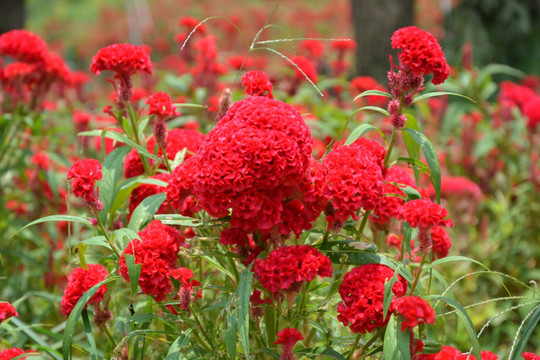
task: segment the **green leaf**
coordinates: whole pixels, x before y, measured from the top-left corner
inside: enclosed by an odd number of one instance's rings
[[[190,336],[194,328],[190,328],[184,331],[173,343],[170,348],[166,356],[165,360],[181,360],[186,358],[182,354],[182,349],[188,346],[190,340]]]
[[[409,186],[404,186],[406,187],[400,187],[400,188],[407,196],[406,202],[407,201],[408,201],[416,199],[421,199],[422,197],[421,195],[416,189]]]
[[[394,274],[390,280],[386,281],[385,280],[384,291],[383,312],[383,319],[386,319],[388,311],[392,302],[394,295],[392,291],[392,289],[394,285],[398,279],[398,272],[400,265],[401,267],[401,262],[400,264],[394,273]]]
[[[80,264],[83,269],[88,270],[88,268],[85,257],[85,251],[87,247],[87,245],[83,244],[79,244],[77,247]]]
[[[424,134],[416,130],[409,128],[402,129],[411,136],[421,148],[424,154],[427,164],[431,171],[431,181],[435,190],[437,198],[437,203],[441,204],[440,203],[441,181],[441,172],[438,157],[431,143]]]
[[[117,183],[120,176],[123,172],[123,165],[125,157],[130,150],[129,146],[123,146],[112,151],[105,159],[102,165],[102,172],[103,176],[101,181],[98,182],[99,192],[99,197],[103,204],[103,209],[100,213],[101,220],[105,223],[107,215],[109,212],[113,202]]]
[[[413,159],[423,164],[420,160],[420,147],[418,143],[412,138],[412,136],[405,132],[402,132],[402,136],[410,159]],[[416,118],[410,114],[406,114],[407,121],[406,122],[405,128],[413,129],[419,131],[419,127]],[[419,177],[418,170],[413,167],[413,169],[417,185],[419,182]]]
[[[129,223],[128,228],[135,231],[139,231],[144,223],[151,219],[156,212],[165,200],[166,198],[166,193],[159,193],[154,195],[153,195],[146,198],[141,202],[133,212]]]
[[[125,254],[124,255],[128,272],[130,280],[131,290],[132,295],[133,297],[136,293],[138,288],[140,275],[142,268],[142,264],[135,264],[135,255]]]
[[[93,360],[97,360],[98,359],[97,354],[97,350],[96,343],[94,338],[91,324],[88,317],[88,313],[86,309],[85,308],[82,312],[82,316],[85,333],[88,343],[90,347],[89,349],[91,359]]]
[[[353,101],[355,101],[359,99],[360,98],[367,96],[382,96],[390,98],[392,98],[392,95],[386,92],[378,90],[369,90],[365,91],[356,96]]]
[[[524,349],[528,342],[530,337],[534,331],[537,327],[537,325],[540,320],[540,304],[528,314],[522,322],[520,328],[523,328],[523,332],[517,343],[514,348],[515,341],[519,333],[519,328],[515,339],[512,345],[512,350],[508,360],[516,360],[521,359],[521,355]]]
[[[428,93],[417,97],[413,100],[413,104],[414,103],[421,100],[434,97],[449,95],[461,97],[466,99],[474,103],[476,103],[476,101],[475,101],[469,97],[466,96],[458,93],[443,91],[439,92],[434,92]]]
[[[236,342],[237,326],[237,322],[229,306],[226,312],[226,327],[224,330],[224,340],[227,351],[230,359],[236,359]],[[230,297],[234,299],[234,296]]]
[[[115,240],[115,244],[118,248],[122,250],[126,247],[129,242],[135,239],[142,241],[138,233],[133,230],[126,228],[121,228],[114,231],[113,234]]]
[[[374,106],[365,106],[358,109],[356,110],[359,111],[366,110],[370,110],[378,112],[388,117],[390,117],[391,116],[389,112],[386,110],[382,108]]]
[[[106,131],[104,136],[123,143],[137,149],[138,153],[143,156],[150,158],[157,161],[161,160],[155,155],[150,153],[147,149],[136,143],[124,135],[115,131]],[[82,132],[77,135],[81,136],[102,136],[102,130],[92,130],[90,131]]]
[[[481,359],[481,353],[480,346],[478,340],[476,331],[472,322],[467,312],[460,303],[453,299],[441,296],[436,296],[437,299],[445,302],[457,310],[457,315],[461,320],[472,344],[473,354],[477,359]]]
[[[374,130],[378,131],[384,138],[384,132],[383,134],[381,130],[370,124],[361,124],[355,128],[351,133],[347,139],[345,143],[345,146],[349,145],[353,143],[360,137],[365,133]]]
[[[383,360],[410,360],[410,347],[409,330],[402,332],[399,325],[400,325],[393,313],[389,321],[385,332],[383,344]]]
[[[54,221],[62,221],[75,222],[82,223],[86,225],[91,225],[91,223],[88,219],[80,217],[69,215],[50,215],[52,216],[47,216],[36,220],[26,225],[11,235],[10,237],[12,237],[21,231],[29,227],[39,223]]]
[[[177,214],[160,214],[154,216],[154,219],[159,220],[164,224],[169,225],[179,225],[183,226],[196,227],[204,225],[203,220]]]
[[[254,273],[248,268],[243,271],[240,277],[237,293],[238,300],[236,313],[238,329],[241,344],[244,350],[244,355],[246,358],[250,358],[249,337],[249,316],[250,304],[251,286]]]
[[[64,331],[62,342],[62,352],[64,360],[70,360],[72,357],[72,343],[74,335],[75,328],[78,320],[84,308],[89,300],[91,299],[101,286],[108,283],[123,278],[120,276],[113,276],[102,281],[95,285],[86,292],[82,296],[74,307],[69,317],[68,317]]]
[[[81,241],[79,245],[75,246],[77,247],[81,244],[106,247],[111,250],[113,250],[107,241],[105,236],[95,236],[88,239]]]

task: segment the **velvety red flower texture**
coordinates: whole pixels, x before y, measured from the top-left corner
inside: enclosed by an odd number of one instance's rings
[[[66,179],[71,180],[72,193],[77,197],[81,197],[88,201],[94,200],[95,190],[95,181],[98,181],[102,179],[101,164],[96,159],[84,159],[78,161],[69,168]]]
[[[0,323],[1,323],[5,320],[11,317],[17,317],[18,315],[17,311],[16,310],[13,305],[7,302],[0,302]]]
[[[380,85],[373,77],[367,76],[358,76],[350,79],[350,90],[353,95],[354,96],[358,95],[365,91],[370,90],[377,90],[385,92],[388,90],[384,86]],[[384,96],[371,95],[359,99],[359,101],[365,100],[367,105],[379,106],[380,107],[385,106],[388,102],[388,98]]]
[[[400,314],[403,320],[401,329],[402,333],[406,328],[412,328],[421,323],[433,324],[435,320],[435,312],[428,302],[419,297],[413,296],[404,296],[395,300],[395,311]]]
[[[297,191],[305,182],[310,163],[313,142],[309,129],[296,109],[289,105],[276,100],[261,96],[253,96],[233,104],[226,114],[207,135],[196,156],[187,160],[175,170],[167,192],[170,204],[174,207],[183,201],[190,194],[195,195],[201,206],[213,217],[223,217],[228,215],[231,208],[231,228],[240,228],[247,232],[258,230],[264,234],[270,234],[273,230],[282,234],[287,234],[292,230],[283,228],[285,221],[283,217],[287,201],[293,198],[302,200],[302,191]]]
[[[84,293],[98,283],[106,279],[108,275],[107,269],[99,264],[88,264],[88,271],[81,267],[73,269],[68,279],[68,283],[63,295],[61,302],[61,310],[64,315],[69,316],[77,303]],[[107,290],[107,285],[102,285],[87,304],[92,304],[99,303],[104,297]]]
[[[330,259],[326,256],[322,254],[316,249],[307,245],[298,245],[296,246],[287,246],[278,248],[272,251],[265,260],[259,258],[255,260],[253,269],[255,276],[260,282],[263,287],[273,293],[274,297],[287,292],[296,292],[300,290],[303,283],[312,281],[318,275],[322,277],[332,277],[332,265]]]
[[[528,352],[525,352],[521,355],[523,356],[525,360],[540,360],[540,356],[537,355],[533,353]]]
[[[141,184],[133,190],[130,196],[129,205],[129,215],[131,215],[138,205],[145,199],[150,196],[160,193],[164,193],[166,190],[166,186],[163,186],[151,184]],[[167,183],[170,181],[171,175],[168,173],[162,173],[149,177],[152,179],[163,181]],[[168,212],[169,206],[166,199],[157,211],[156,214],[163,214]]]
[[[277,333],[278,340],[274,342],[274,345],[279,344],[283,344],[283,352],[280,358],[282,360],[293,360],[292,353],[292,349],[296,343],[296,342],[300,341],[304,339],[303,335],[295,328],[285,328]]]
[[[447,199],[458,198],[462,198],[469,199],[470,201],[475,203],[480,201],[483,197],[482,191],[478,185],[474,182],[466,177],[458,176],[445,176],[442,178],[441,189],[441,198]],[[429,187],[429,196],[434,199],[436,195],[434,187]]]
[[[242,86],[246,88],[246,93],[253,96],[266,96],[272,99],[273,97],[272,92],[273,86],[269,79],[268,75],[262,71],[247,71],[242,77]]]
[[[406,202],[400,210],[399,218],[406,221],[412,228],[422,228],[429,229],[434,226],[438,226],[453,227],[453,221],[450,219],[444,219],[448,217],[448,211],[441,206],[430,201],[431,200],[420,199],[417,199]]]
[[[392,218],[396,218],[405,202],[406,201],[398,196],[406,196],[400,187],[393,184],[392,183],[402,184],[413,188],[417,188],[415,182],[410,175],[408,171],[397,166],[392,166],[389,169],[384,179],[385,182],[382,188],[382,195],[379,200],[373,213],[370,217],[371,221],[379,225],[386,225]]]
[[[395,31],[391,39],[392,48],[397,49],[401,49],[399,56],[400,64],[410,69],[416,76],[427,75],[433,73],[432,83],[436,85],[443,83],[450,74],[450,68],[446,61],[444,54],[438,42],[433,35],[414,26],[408,26]]]
[[[100,49],[98,52],[92,59],[90,69],[94,74],[98,75],[103,71],[109,70],[114,72],[121,77],[128,77],[138,71],[142,71],[152,74],[152,65],[149,54],[143,47],[130,44],[113,44]]]
[[[156,301],[162,301],[171,291],[171,283],[169,277],[169,273],[174,267],[178,258],[178,252],[185,239],[183,235],[178,231],[170,226],[164,225],[159,221],[155,220],[150,223],[145,229],[138,233],[141,240],[135,239],[129,242],[123,252],[120,258],[120,266],[119,273],[129,282],[129,274],[126,263],[125,255],[135,255],[135,264],[142,264],[139,281],[139,285],[144,293],[150,295],[154,296]]]
[[[417,360],[476,360],[476,356],[465,353],[465,354],[453,347],[449,346],[444,346],[440,352],[435,354],[421,354],[417,355]],[[487,351],[481,351],[481,360],[497,360],[500,358],[491,352]]]
[[[356,212],[361,208],[365,211],[374,210],[381,198],[383,187],[383,176],[386,170],[383,164],[385,151],[382,146],[371,140],[359,137],[354,143],[343,147],[343,142],[337,143],[329,154],[323,159],[322,163],[316,165],[312,170],[315,188],[318,196],[325,199],[328,203],[325,211],[329,229],[341,228],[350,215],[357,221]]]
[[[201,291],[197,290],[193,295],[193,287],[200,286],[199,282],[195,280],[191,280],[193,277],[193,271],[189,269],[180,267],[182,268],[172,269],[174,270],[169,271],[169,276],[175,279],[180,282],[180,286],[178,292],[178,296],[180,303],[180,308],[185,311],[189,311],[189,304],[194,301],[202,297]]]
[[[297,79],[302,80],[306,80],[306,77],[314,83],[316,83],[318,79],[318,76],[316,68],[313,62],[307,58],[302,56],[294,56],[289,59],[297,66],[291,65],[294,69]]]
[[[177,112],[176,107],[172,104],[170,96],[166,93],[162,92],[156,92],[149,96],[145,103],[149,106],[149,110],[148,115],[154,115],[160,117],[164,117],[177,116],[181,114]]]
[[[433,251],[435,259],[440,259],[448,256],[449,251],[452,245],[451,240],[446,231],[444,227],[435,226],[431,229],[430,233],[433,245],[432,246]]]
[[[30,63],[44,63],[48,55],[47,45],[38,35],[26,30],[12,30],[0,35],[0,54],[11,56],[17,60]]]
[[[363,333],[370,332],[385,325],[389,319],[389,315],[395,311],[395,299],[391,304],[388,313],[387,318],[383,320],[384,285],[386,280],[392,278],[394,274],[393,270],[385,265],[377,264],[366,264],[358,267],[346,274],[339,288],[339,292],[343,301],[338,304],[338,319],[345,326],[350,326],[351,330],[356,333]],[[398,279],[392,288],[393,294],[397,297],[403,296],[407,289],[407,281],[398,274]]]
[[[24,351],[23,349],[17,348],[9,348],[11,349],[6,349],[0,352],[0,360],[10,360],[16,357],[26,353],[31,354],[36,354],[37,356],[37,353],[32,351]],[[25,356],[18,359],[24,360],[28,358]]]

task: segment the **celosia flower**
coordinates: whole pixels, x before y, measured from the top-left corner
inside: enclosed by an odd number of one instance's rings
[[[467,178],[462,176],[443,176],[441,184],[441,198],[448,199],[453,199],[458,198],[467,199],[474,203],[479,202],[483,197],[482,191],[478,185],[474,182]],[[434,198],[436,194],[434,188],[430,186],[429,191],[429,197]]]
[[[450,346],[444,346],[440,352],[435,354],[419,354],[417,357],[418,360],[476,360],[476,357],[473,355],[461,352],[455,348]],[[498,356],[488,351],[481,351],[481,360],[499,360]]]
[[[314,40],[306,39],[308,40],[303,40],[300,44],[300,48],[304,50],[309,54],[312,59],[318,59],[322,54],[324,49],[323,46],[322,42],[318,40]]]
[[[295,293],[299,291],[304,282],[310,282],[318,275],[322,277],[332,277],[332,267],[330,259],[326,256],[322,254],[316,249],[307,245],[299,245],[295,246],[286,246],[275,249],[263,260],[256,258],[253,269],[255,276],[260,282],[263,287],[273,293],[275,298],[280,294],[291,292]]]
[[[529,352],[525,352],[521,355],[523,356],[525,360],[540,360],[540,356],[537,355],[533,353]]]
[[[400,314],[403,320],[401,329],[402,333],[406,328],[412,328],[416,326],[420,323],[433,324],[435,320],[435,312],[428,302],[419,297],[413,296],[404,296],[395,300],[394,304],[395,306],[395,311]]]
[[[156,194],[165,192],[167,187],[151,184],[143,183],[135,188],[132,192],[130,196],[129,205],[129,214],[131,215],[133,212],[142,201],[148,197]],[[163,181],[168,183],[171,177],[170,173],[162,173],[149,177],[152,179]],[[167,213],[169,207],[166,199],[157,211],[156,214],[162,214]]]
[[[146,294],[153,295],[157,301],[162,301],[171,291],[171,283],[169,277],[169,272],[174,268],[177,261],[179,248],[183,244],[185,239],[181,233],[175,229],[156,220],[150,223],[145,229],[138,233],[141,240],[135,239],[129,242],[123,252],[120,258],[120,266],[119,273],[129,282],[129,274],[126,263],[125,255],[135,255],[135,264],[141,264],[141,271],[139,279],[139,284],[142,290]]]
[[[11,349],[6,349],[0,352],[0,360],[10,360],[14,358],[23,354],[32,354],[37,355],[38,353],[34,351],[24,351],[23,349],[17,348],[9,348]],[[20,360],[24,360],[28,357],[24,356],[19,358]]]
[[[360,138],[352,144],[343,147],[342,142],[335,144],[331,152],[323,159],[322,163],[318,164],[312,169],[315,188],[318,196],[328,201],[325,211],[329,229],[338,229],[343,226],[349,216],[358,219],[356,212],[361,208],[365,211],[373,210],[377,205],[382,195],[383,183],[383,174],[386,169],[383,164],[385,153],[384,148],[375,142],[364,138]]]
[[[120,77],[130,76],[136,72],[143,71],[152,74],[152,64],[148,53],[143,47],[130,44],[112,44],[99,50],[97,54],[92,59],[90,69],[94,74],[98,75],[103,71],[113,71]]]
[[[536,96],[527,102],[524,107],[523,110],[524,115],[527,117],[527,126],[530,131],[534,132],[540,123],[540,96]]]
[[[262,292],[258,289],[254,289],[250,297],[250,302],[251,306],[250,311],[250,315],[253,317],[259,317],[263,316],[264,312],[264,309],[262,305],[267,304],[271,305],[272,301],[268,298],[267,298],[263,300],[262,297]]]
[[[164,118],[172,116],[177,116],[181,115],[177,111],[176,107],[172,104],[170,96],[166,93],[162,92],[156,92],[149,97],[145,102],[149,107],[149,115],[153,115]]]
[[[384,86],[380,85],[373,77],[367,76],[358,76],[350,79],[350,92],[355,96],[369,90],[377,90],[385,92],[388,90]],[[387,104],[388,98],[384,96],[371,95],[359,99],[360,102],[365,98],[366,105],[383,106]]]
[[[72,180],[71,183],[72,191],[76,197],[82,197],[88,202],[93,200],[96,198],[95,191],[95,181],[98,181],[102,179],[101,164],[96,159],[84,159],[78,161],[71,166],[67,174],[67,180]]]
[[[0,323],[1,323],[5,320],[11,317],[17,317],[18,315],[17,311],[16,310],[13,305],[7,302],[0,302]]]
[[[253,96],[266,96],[272,99],[273,98],[272,91],[273,87],[270,81],[268,76],[265,72],[259,71],[247,71],[242,77],[242,84],[246,89],[246,93]]]
[[[180,303],[180,308],[185,311],[189,311],[189,304],[198,299],[202,297],[200,289],[193,294],[193,286],[200,286],[199,282],[195,280],[191,280],[193,277],[193,271],[189,269],[185,268],[177,268],[169,271],[169,276],[175,279],[180,282],[180,287],[178,291],[178,295]]]
[[[280,358],[282,360],[293,360],[293,355],[292,350],[295,344],[299,341],[303,340],[304,338],[298,330],[294,328],[285,328],[277,333],[278,340],[273,345],[279,344],[283,344],[283,352]]]
[[[526,104],[530,101],[537,97],[537,94],[532,90],[526,86],[520,85],[510,81],[504,81],[499,84],[500,90],[498,97],[498,101],[506,111],[507,118],[511,115],[509,110],[513,107],[518,107],[522,112],[524,109]]]
[[[337,40],[333,41],[331,45],[332,49],[335,49],[339,51],[353,50],[356,49],[356,44],[354,40],[346,39],[342,40]]]
[[[439,226],[435,226],[431,229],[430,234],[432,241],[432,247],[435,259],[439,259],[443,258],[447,256],[452,245],[451,240],[446,231],[444,227]]]
[[[373,213],[370,217],[370,220],[377,225],[382,226],[388,224],[391,219],[397,217],[401,208],[405,202],[405,200],[399,196],[405,197],[406,195],[400,187],[400,185],[404,185],[416,188],[415,183],[408,171],[397,166],[393,166],[389,168],[384,180],[385,182],[382,188],[382,195],[379,200]],[[392,184],[397,182],[398,186]]]
[[[305,81],[306,77],[314,83],[316,83],[318,79],[318,76],[316,68],[313,62],[307,58],[302,56],[294,56],[289,59],[297,66],[293,66],[297,79]]]
[[[438,42],[433,35],[414,26],[408,26],[395,31],[391,39],[393,49],[402,49],[399,55],[400,65],[409,69],[417,76],[427,75],[433,73],[432,83],[436,85],[443,83],[450,74],[450,68],[446,61],[444,54]]]
[[[22,62],[35,63],[44,63],[48,55],[47,45],[38,35],[26,30],[12,30],[0,35],[0,53],[4,55],[8,55]]]
[[[202,35],[206,33],[206,28],[204,24],[201,24],[201,22],[195,18],[190,16],[183,16],[179,21],[179,25],[185,28],[190,32],[194,30],[196,26],[198,33],[199,31]],[[197,25],[201,25],[198,28],[197,26]]]
[[[64,315],[69,316],[82,295],[95,285],[107,278],[108,274],[107,270],[101,264],[88,264],[88,271],[81,267],[73,269],[68,279],[68,283],[63,295],[61,302],[61,310]],[[100,302],[104,297],[107,290],[107,285],[102,285],[87,304],[95,304]]]
[[[389,315],[395,311],[395,299],[391,304],[388,313],[387,318],[383,320],[383,311],[384,289],[385,281],[393,277],[394,271],[390,268],[384,265],[378,264],[366,264],[358,267],[346,274],[339,288],[339,292],[343,301],[339,304],[337,309],[339,314],[337,318],[345,326],[350,326],[351,330],[356,333],[363,333],[370,332],[385,325],[389,319]],[[392,290],[393,294],[397,297],[403,296],[407,289],[407,281],[398,274],[398,281],[393,285]]]

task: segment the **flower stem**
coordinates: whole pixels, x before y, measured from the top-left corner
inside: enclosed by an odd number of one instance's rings
[[[409,295],[411,297],[418,283],[419,279],[421,275],[422,268],[424,264],[426,255],[424,254],[421,259],[421,261],[419,266],[417,270],[417,273],[410,290]]]
[[[394,145],[396,137],[397,132],[395,126],[392,130],[391,138],[390,139],[386,153],[384,160],[384,166],[387,167],[388,167],[390,156],[392,152]]]
[[[386,326],[383,327],[378,329],[374,336],[366,342],[361,349],[360,352],[361,357],[360,360],[365,358],[365,354],[369,347],[379,338],[383,335],[386,329]]]
[[[95,213],[98,224],[98,226],[100,230],[107,240],[111,248],[119,260],[120,258],[120,254],[119,252],[114,245],[114,244],[111,238],[106,230],[104,225],[100,218],[99,214],[96,214]]]
[[[354,342],[349,353],[347,357],[347,360],[350,360],[352,357],[358,345],[360,338],[362,334],[362,333],[359,332],[356,337]]]

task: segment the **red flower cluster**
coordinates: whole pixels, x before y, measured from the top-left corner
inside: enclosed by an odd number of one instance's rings
[[[441,189],[441,197],[445,199],[460,198],[469,200],[474,203],[479,202],[483,198],[483,194],[481,189],[476,183],[465,177],[459,176],[451,177],[453,176],[446,176],[442,178]],[[429,196],[434,199],[435,196],[435,190],[432,186],[429,189]]]
[[[527,126],[531,131],[535,131],[540,124],[540,96],[536,96],[528,102],[527,102],[523,110],[524,115],[528,118]]]
[[[126,263],[125,255],[135,255],[135,264],[142,264],[139,281],[142,291],[146,294],[153,295],[156,301],[162,301],[171,291],[171,283],[169,277],[169,273],[174,267],[177,261],[179,248],[184,242],[184,236],[174,228],[163,224],[159,221],[155,220],[150,223],[145,229],[138,233],[141,240],[135,239],[129,242],[120,258],[120,266],[119,273],[129,282],[129,274]]]
[[[273,345],[279,344],[283,344],[283,352],[279,360],[293,360],[292,350],[296,342],[300,341],[304,339],[303,335],[295,328],[285,328],[277,333],[278,340]]]
[[[154,115],[162,118],[173,116],[178,116],[181,114],[176,112],[177,111],[176,107],[172,104],[170,96],[166,93],[162,92],[156,92],[149,97],[145,102],[149,107],[149,115]]]
[[[428,302],[419,297],[413,296],[404,296],[395,300],[394,304],[395,306],[395,311],[400,314],[403,319],[401,330],[403,332],[407,328],[412,328],[421,323],[433,324],[435,320],[435,312]]]
[[[414,75],[421,76],[433,73],[432,83],[436,85],[443,83],[450,74],[450,68],[446,61],[444,54],[438,42],[433,35],[414,26],[408,26],[395,31],[391,39],[392,48],[397,49],[401,49],[399,56],[400,64],[410,69]]]
[[[383,184],[383,176],[386,169],[383,164],[385,153],[384,148],[375,142],[364,138],[360,138],[352,144],[347,146],[337,143],[329,154],[323,159],[322,163],[318,164],[312,169],[316,191],[318,196],[326,200],[328,204],[325,211],[327,220],[329,224],[329,229],[341,228],[349,216],[358,219],[356,213],[361,207],[366,211],[373,210],[377,205],[382,194]]]
[[[81,267],[75,268],[71,273],[68,279],[68,283],[63,295],[61,302],[61,310],[64,315],[69,316],[82,295],[95,285],[107,278],[108,274],[107,270],[101,264],[88,264],[88,271]],[[87,304],[97,304],[103,299],[107,290],[107,285],[102,285]]]
[[[451,240],[446,231],[444,227],[439,226],[435,226],[430,230],[430,235],[433,243],[432,247],[435,259],[440,259],[448,256],[449,251],[452,245]]]
[[[525,360],[540,360],[540,356],[537,355],[533,353],[527,352],[526,352],[521,355],[523,356]]]
[[[109,70],[115,72],[117,77],[129,77],[137,71],[142,71],[152,74],[152,65],[149,54],[143,47],[130,44],[112,44],[99,50],[97,54],[92,59],[90,69],[94,74],[98,75],[103,71]]]
[[[440,352],[435,354],[418,354],[417,357],[418,360],[476,360],[476,356],[468,354],[464,354],[460,351],[453,347],[449,346],[444,346]],[[481,351],[481,360],[497,360],[500,358],[491,352],[487,351]]]
[[[37,355],[37,352],[33,351],[25,351],[19,348],[9,348],[11,349],[6,349],[0,352],[0,360],[10,360],[14,358],[23,354],[32,354]],[[25,360],[28,358],[25,356],[18,358],[21,360]]]
[[[331,47],[333,49],[340,51],[353,50],[357,48],[356,44],[354,40],[344,39],[346,40],[336,40],[332,42]]]
[[[45,63],[48,54],[47,45],[38,35],[26,30],[13,30],[0,35],[0,54],[11,56],[19,61],[31,63]]]
[[[300,44],[300,48],[309,54],[309,57],[313,60],[318,59],[322,54],[324,50],[324,48],[322,42],[318,40],[314,40],[308,39],[307,40],[303,40]]]
[[[383,311],[384,289],[385,281],[393,277],[394,271],[390,268],[384,265],[378,264],[366,264],[358,267],[346,274],[339,288],[339,292],[343,301],[338,306],[338,320],[342,322],[344,326],[350,326],[351,330],[356,333],[363,333],[370,332],[385,325],[390,317],[383,319]],[[398,274],[398,280],[391,289],[396,297],[403,296],[407,289],[407,281]],[[389,315],[395,311],[395,301],[392,302],[387,315]]]
[[[1,323],[5,320],[11,317],[17,317],[18,315],[17,311],[16,310],[13,305],[7,302],[0,302],[0,323]]]
[[[438,226],[453,227],[453,221],[450,219],[445,219],[448,215],[448,211],[441,206],[426,199],[417,199],[406,202],[401,209],[398,218],[407,222],[412,228],[422,228],[429,229],[434,226]]]
[[[71,184],[72,190],[75,196],[84,198],[88,202],[96,200],[97,196],[94,188],[95,186],[95,181],[98,181],[102,179],[101,164],[96,159],[84,159],[78,161],[69,168],[67,175],[67,180],[72,180]]]
[[[274,250],[263,260],[256,258],[253,269],[255,276],[260,282],[263,287],[273,293],[274,297],[286,292],[296,292],[300,290],[304,282],[310,282],[318,275],[322,277],[332,277],[332,267],[330,259],[326,256],[322,254],[316,249],[307,245],[298,245],[281,247]]]
[[[193,277],[193,271],[189,269],[180,267],[180,268],[174,269],[169,272],[169,276],[175,279],[180,282],[180,287],[178,291],[178,295],[180,303],[180,308],[185,311],[189,311],[189,304],[194,301],[202,297],[200,289],[193,294],[193,286],[200,286],[199,282],[195,280],[191,280]]]
[[[405,202],[406,201],[398,196],[407,196],[399,187],[391,183],[401,184],[416,188],[415,182],[414,181],[406,170],[397,166],[393,166],[389,168],[384,180],[385,182],[382,188],[382,195],[374,210],[373,215],[370,216],[370,220],[374,223],[380,225],[388,224],[392,218],[396,218]]]
[[[196,156],[187,160],[175,170],[167,192],[171,207],[178,208],[190,193],[196,196],[201,206],[213,217],[223,217],[228,215],[231,208],[231,227],[249,232],[257,230],[264,234],[270,234],[274,228],[276,234],[287,234],[292,230],[290,220],[284,219],[292,199],[297,200],[295,207],[298,212],[295,218],[304,218],[315,219],[318,214],[310,214],[304,206],[301,188],[309,168],[313,141],[309,129],[296,109],[291,106],[276,100],[261,96],[253,96],[233,104],[226,114],[207,135]]]
[[[247,71],[242,77],[242,84],[246,89],[246,93],[253,96],[266,96],[273,99],[272,90],[273,90],[273,86],[269,79],[268,75],[262,71]]]
[[[357,95],[365,91],[370,90],[378,90],[384,92],[388,90],[383,86],[378,83],[373,77],[367,76],[358,76],[350,79],[350,90],[353,95]],[[384,96],[371,95],[363,98],[366,102],[366,105],[383,106],[387,104],[388,98]],[[362,101],[362,99],[359,100]]]
[[[313,62],[307,58],[302,56],[294,56],[289,59],[297,66],[293,66],[297,79],[301,80],[305,80],[307,75],[308,79],[315,83],[317,82],[318,78],[317,70]]]
[[[156,194],[165,192],[167,188],[157,185],[144,183],[135,188],[132,192],[130,196],[129,209],[129,214],[132,214],[136,208],[142,201],[148,197]],[[160,180],[169,183],[171,176],[169,173],[161,173],[150,177],[150,179]],[[167,201],[165,201],[156,212],[158,214],[162,214],[167,213],[169,207]]]

